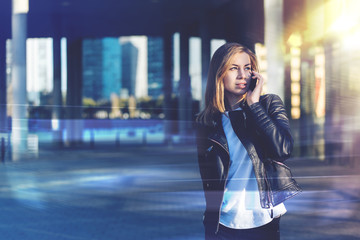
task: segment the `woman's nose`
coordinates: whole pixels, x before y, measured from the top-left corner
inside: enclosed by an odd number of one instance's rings
[[[238,77],[240,79],[242,79],[246,77],[246,74],[244,70],[240,69],[239,69],[237,78]]]

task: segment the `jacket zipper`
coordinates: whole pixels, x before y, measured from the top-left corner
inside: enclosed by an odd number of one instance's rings
[[[268,205],[270,208],[271,206],[270,207],[271,200],[270,191],[271,191],[269,182],[268,181],[266,172],[264,169],[264,172],[265,178],[264,178],[268,189],[267,191]]]
[[[269,207],[271,207],[270,205],[271,201],[270,190],[270,188],[268,192],[267,190],[267,194],[266,194],[268,199],[268,203]],[[268,189],[270,185],[268,181],[266,171],[264,171],[265,179]],[[247,120],[245,112],[243,110],[244,122],[244,127],[247,128],[246,120]],[[273,215],[273,210],[271,208],[271,219]],[[247,147],[245,147],[245,145],[244,146],[246,149],[247,151]]]
[[[246,115],[244,111],[241,113],[243,113],[244,119],[244,127],[247,128],[246,121]]]
[[[271,191],[270,186],[270,185],[268,181],[266,172],[264,169],[265,179],[266,183],[268,188],[269,188],[267,192],[268,204],[271,209],[269,210],[271,211],[270,214],[271,219],[275,218],[274,217],[274,214],[271,202],[270,189]]]
[[[227,182],[228,176],[230,165],[230,160],[229,158],[229,162],[227,170],[227,175],[225,177],[225,182],[223,190],[222,198],[221,203],[219,209],[218,219],[216,233],[218,232],[219,228],[219,224],[220,220],[221,210],[223,202],[224,194]],[[228,155],[230,159],[230,155],[227,149],[221,144],[217,141],[210,138],[208,138],[212,141],[216,143],[222,147],[228,154]]]
[[[214,142],[223,148],[228,154],[230,156],[229,152],[222,144],[215,140],[211,138],[207,138],[210,140]]]

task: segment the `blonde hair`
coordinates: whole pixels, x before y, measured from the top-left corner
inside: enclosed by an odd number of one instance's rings
[[[240,53],[246,53],[249,55],[251,66],[252,71],[258,71],[258,65],[256,56],[251,50],[244,46],[238,43],[226,43],[216,50],[211,60],[208,75],[206,88],[205,95],[205,107],[203,111],[198,114],[197,121],[210,126],[214,123],[214,115],[217,113],[221,113],[225,112],[227,104],[224,91],[224,84],[223,80],[226,73],[226,71],[229,67],[235,54]]]

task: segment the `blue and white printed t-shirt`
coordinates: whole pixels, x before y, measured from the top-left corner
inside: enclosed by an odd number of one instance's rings
[[[228,142],[230,157],[230,165],[228,177],[225,188],[223,200],[221,208],[220,224],[233,229],[247,229],[261,226],[271,222],[271,211],[273,211],[273,216],[276,217],[285,213],[286,209],[283,203],[276,206],[271,209],[265,209],[261,207],[258,186],[252,162],[245,148],[237,136],[233,129],[227,112],[222,115],[222,124]],[[240,108],[235,110],[242,110]]]

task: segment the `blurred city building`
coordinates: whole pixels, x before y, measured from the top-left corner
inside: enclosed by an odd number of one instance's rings
[[[148,95],[154,98],[158,98],[159,96],[163,95],[163,80],[164,56],[163,43],[163,39],[159,37],[148,37],[147,41],[148,57],[147,61],[148,63]]]
[[[91,98],[96,101],[103,99],[110,99],[111,93],[119,94],[121,87],[122,64],[121,57],[121,46],[118,38],[103,38],[101,39],[85,39],[83,42],[83,97]]]
[[[13,93],[13,82],[20,78],[14,65],[13,55],[4,53],[12,32],[27,33],[26,38],[52,38],[52,55],[45,54],[41,59],[46,69],[41,75],[47,77],[53,67],[53,86],[59,77],[66,82],[66,87],[52,87],[53,94],[63,96],[52,102],[53,106],[60,106],[64,103],[62,115],[57,114],[55,119],[82,120],[82,100],[87,97],[94,100],[107,99],[108,103],[102,105],[102,114],[96,115],[107,118],[129,116],[129,105],[136,109],[130,116],[141,117],[141,105],[144,109],[143,116],[154,112],[148,97],[157,98],[162,95],[162,112],[156,112],[153,117],[163,116],[166,136],[178,134],[185,139],[193,134],[192,121],[196,112],[204,105],[203,97],[210,58],[215,49],[226,41],[234,41],[242,43],[255,51],[259,59],[261,71],[266,80],[264,92],[279,94],[283,99],[292,125],[295,141],[295,156],[311,156],[321,159],[330,158],[351,161],[360,154],[356,145],[359,141],[359,100],[360,85],[357,80],[360,60],[360,18],[356,11],[360,6],[358,0],[264,0],[242,1],[233,0],[215,1],[150,1],[121,1],[116,4],[112,1],[89,1],[84,8],[82,2],[72,3],[62,0],[55,4],[42,0],[29,2],[29,10],[21,13],[11,11],[11,0],[1,2],[0,18],[5,24],[1,29],[0,40],[2,60],[0,66],[1,100],[0,105],[1,129],[8,129],[6,116],[13,117],[14,111],[8,111],[14,106],[13,101],[25,94]],[[66,39],[66,56],[57,53],[61,38]],[[19,63],[28,67],[42,64],[28,58],[26,63]],[[57,69],[65,57],[66,66],[61,65],[61,75]],[[21,76],[21,82],[32,82],[29,75],[26,81]],[[38,82],[50,81],[37,76]],[[15,24],[11,27],[9,23],[13,16]],[[41,47],[41,51],[49,50],[49,46]],[[47,60],[45,56],[52,56],[53,61]],[[28,100],[33,94],[29,91],[27,95]],[[55,21],[43,21],[55,17]],[[129,96],[134,97],[129,104]],[[120,110],[111,110],[112,106]]]
[[[134,96],[135,94],[136,79],[137,69],[138,53],[138,49],[130,42],[126,42],[122,43],[122,67],[124,70],[122,74],[122,89],[124,89],[126,93],[124,97],[128,98],[130,96]]]
[[[103,73],[105,72],[103,68],[103,46],[102,39],[85,39],[83,42],[83,74],[83,97],[87,97],[96,100],[102,99]]]
[[[316,156],[334,162],[343,162],[354,164],[354,160],[358,158],[359,152],[356,146],[359,142],[359,97],[360,85],[357,80],[359,70],[360,30],[360,18],[356,11],[360,6],[359,1],[349,0],[342,1],[338,0],[331,0],[327,1],[284,1],[285,25],[284,37],[285,41],[285,58],[286,90],[285,99],[295,127],[297,139],[300,144],[297,154],[307,156]]]
[[[147,58],[147,36],[121,36],[120,40],[122,47],[122,89],[128,92],[128,96],[133,96],[137,98],[140,98],[148,95],[148,74],[147,67],[148,63]]]

